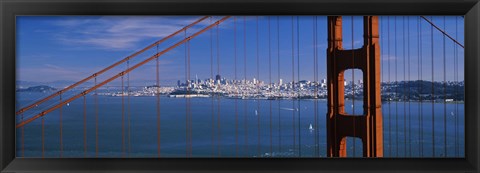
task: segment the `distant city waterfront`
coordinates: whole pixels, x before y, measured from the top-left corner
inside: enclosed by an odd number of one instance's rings
[[[104,92],[100,92],[99,95],[120,96],[155,96],[156,94],[167,95],[171,97],[202,97],[219,96],[231,98],[250,99],[325,99],[327,96],[327,82],[325,78],[320,81],[313,81],[303,80],[295,82],[285,82],[281,79],[276,83],[265,83],[254,78],[253,80],[228,80],[217,76],[217,79],[207,79],[203,80],[197,79],[193,80],[189,80],[182,84],[180,79],[175,87],[151,85],[140,88],[126,88],[122,91],[116,90]],[[450,81],[446,82],[414,81],[401,81],[397,82],[387,82],[381,83],[381,93],[383,101],[413,101],[458,102],[463,102],[464,98],[464,81],[456,82]],[[363,80],[358,80],[357,82],[347,81],[344,82],[345,88],[345,97],[348,99],[359,99],[363,98]]]
[[[327,109],[326,100],[318,100],[318,126],[316,126],[314,117],[315,103],[314,99],[280,99],[276,100],[256,99],[235,100],[224,97],[211,97],[207,98],[191,98],[192,124],[192,157],[316,157],[314,150],[318,146],[321,158],[326,156],[326,129],[325,124]],[[435,157],[444,156],[444,116],[446,119],[447,157],[464,157],[464,105],[460,103],[451,104],[435,103],[435,122],[432,124],[432,104],[416,102],[383,102],[382,107],[383,114],[384,148],[384,157],[432,157],[432,125],[435,127]],[[129,97],[130,106],[125,108],[125,128],[128,133],[126,157],[157,157],[156,126],[156,97]],[[64,157],[95,157],[95,122],[94,95],[88,95],[86,99],[87,107],[87,154],[84,156],[83,135],[83,99],[73,101],[63,107],[63,123],[69,125],[63,127]],[[185,122],[186,98],[173,98],[163,94],[160,98],[161,122],[161,157],[185,157],[186,135]],[[98,133],[99,137],[98,146],[98,157],[122,157],[121,107],[123,97],[101,96],[96,96],[99,102]],[[45,157],[59,157],[59,111],[54,111],[45,117]],[[35,121],[25,127],[25,157],[41,157],[41,142],[40,121]],[[17,92],[18,104],[24,105],[49,94],[41,92]],[[357,114],[363,111],[362,102],[358,100],[353,108],[351,100],[347,100],[346,113],[352,113],[354,107]],[[355,139],[356,157],[361,157],[361,142]],[[349,156],[353,156],[353,137],[347,141]],[[21,156],[21,146],[17,146],[17,155]],[[20,144],[21,133],[17,133],[17,143]],[[236,118],[238,114],[238,131],[236,136]],[[317,145],[314,140],[317,134],[320,140]],[[235,106],[239,107],[236,115]],[[235,153],[237,146],[240,153]],[[421,142],[424,148],[418,147]],[[238,136],[238,145],[235,143]]]

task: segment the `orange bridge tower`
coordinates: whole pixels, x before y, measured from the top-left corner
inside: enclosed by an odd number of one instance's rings
[[[346,137],[360,138],[362,142],[363,153],[363,157],[383,157],[383,144],[382,121],[380,86],[380,53],[378,23],[378,16],[363,16],[364,44],[362,48],[351,50],[345,50],[342,46],[342,17],[338,16],[328,16],[328,37],[327,60],[328,107],[327,120],[327,157],[347,157]],[[363,115],[349,115],[345,113],[344,84],[344,72],[349,69],[358,69],[362,71],[363,75]]]

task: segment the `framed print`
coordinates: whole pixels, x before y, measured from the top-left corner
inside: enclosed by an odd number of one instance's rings
[[[478,169],[477,86],[478,9],[478,1],[412,2],[286,2],[162,2],[140,1],[85,2],[81,1],[52,2],[2,1],[2,121],[1,162],[2,172],[97,171],[259,171],[406,171],[431,171],[474,172]]]

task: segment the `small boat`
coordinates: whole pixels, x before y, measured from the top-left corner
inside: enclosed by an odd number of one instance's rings
[[[285,110],[294,111],[294,109],[290,108],[281,108],[279,109]]]
[[[67,103],[67,106],[69,106],[69,103]]]
[[[313,127],[311,123],[309,126],[309,130],[312,131],[315,129]]]
[[[255,110],[255,115],[258,116],[258,112],[259,111]]]
[[[451,112],[451,116],[455,116],[454,112]]]

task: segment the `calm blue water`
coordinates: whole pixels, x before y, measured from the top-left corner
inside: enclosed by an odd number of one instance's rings
[[[294,101],[290,100],[237,100],[238,120],[238,146],[236,142],[235,99],[220,99],[220,115],[217,114],[218,102],[214,100],[212,123],[212,98],[191,98],[192,124],[192,157],[199,157],[308,157],[316,157],[314,148],[319,147],[320,157],[326,157],[326,122],[327,104],[325,100],[318,100],[318,132],[309,130],[310,123],[315,128],[313,100]],[[434,104],[435,117],[434,125],[435,139],[432,139],[432,102],[412,103],[393,102],[388,105],[385,101],[383,105],[384,157],[432,157],[435,147],[435,157],[445,156],[444,106],[443,102]],[[157,157],[156,97],[130,97],[130,106],[125,108],[124,124],[126,157]],[[93,96],[86,96],[87,114],[87,153],[84,152],[83,99],[78,99],[63,107],[63,157],[95,157],[95,110]],[[170,98],[161,96],[161,157],[186,157],[186,118],[185,114],[186,100],[182,98]],[[122,97],[98,96],[99,105],[98,130],[98,157],[122,157]],[[458,104],[458,115],[450,113],[455,111],[455,104],[446,104],[446,143],[448,157],[464,157],[464,104]],[[17,129],[17,157],[42,157],[42,142],[41,119],[37,119],[24,127],[24,154],[21,145],[21,129]],[[59,111],[54,111],[45,116],[45,157],[59,157],[60,149]],[[347,139],[348,156],[353,156],[354,144],[355,140],[355,156],[361,157],[361,140]],[[39,94],[25,93],[18,93],[19,105],[30,103],[33,98],[39,98]],[[355,101],[355,114],[362,113],[362,101]],[[352,102],[346,101],[346,112],[353,113]],[[319,136],[319,145],[315,144],[315,135]],[[458,119],[458,126],[454,125],[456,115]],[[422,108],[423,114],[420,122],[420,108]],[[292,110],[294,103],[299,112]],[[457,128],[459,136],[455,136]],[[272,108],[270,114],[270,102]],[[130,113],[130,121],[127,120]]]

